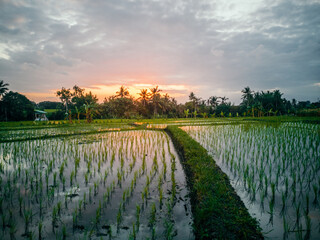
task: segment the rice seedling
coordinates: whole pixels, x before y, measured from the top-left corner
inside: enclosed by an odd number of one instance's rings
[[[172,240],[174,236],[174,224],[169,220],[170,221],[165,220],[164,224],[165,228],[165,239],[168,240]]]
[[[306,234],[305,239],[309,239],[311,234],[311,220],[309,216],[307,215],[309,214],[305,214],[305,218]]]
[[[89,203],[93,202],[92,201],[92,187],[90,187],[89,190]]]
[[[135,223],[133,223],[132,226],[132,235],[131,235],[133,240],[136,240],[136,230]]]
[[[61,209],[62,203],[63,202],[59,201],[56,206],[57,210],[58,217],[59,216],[61,216]]]
[[[74,173],[74,172],[73,170],[70,175],[70,187],[74,186],[73,185]]]
[[[57,184],[57,172],[54,172],[53,177],[53,186],[56,186]]]
[[[173,239],[174,235],[174,223],[172,217],[172,201],[167,201],[166,204],[167,209],[167,213],[166,217],[164,221],[165,233],[165,239],[169,240]]]
[[[62,228],[62,240],[66,240],[67,238],[67,234],[66,225],[64,224]]]
[[[38,224],[38,236],[39,240],[43,239],[42,238],[43,224],[41,220],[40,220]]]
[[[65,194],[65,200],[64,198],[65,202],[64,200],[65,206],[65,208],[68,209],[68,196],[69,195]]]
[[[296,206],[295,206],[296,220],[296,226],[299,226],[300,224],[300,203]]]
[[[158,197],[162,205],[163,200],[171,197],[171,191],[167,191],[167,186],[173,187],[165,181],[166,169],[171,169],[171,156],[167,146],[168,140],[165,134],[158,132],[139,131],[126,133],[113,132],[98,137],[94,136],[80,136],[69,138],[46,139],[24,142],[0,143],[0,162],[4,149],[17,149],[12,151],[14,155],[8,162],[17,164],[11,169],[11,165],[1,165],[0,178],[0,208],[4,240],[10,238],[10,233],[7,229],[12,226],[12,238],[25,232],[19,225],[15,226],[7,223],[9,216],[5,213],[5,209],[17,205],[16,210],[12,212],[13,219],[19,217],[20,213],[25,220],[22,228],[28,228],[26,236],[33,237],[35,232],[39,239],[68,238],[72,235],[78,239],[83,238],[83,232],[87,232],[87,239],[92,232],[99,234],[102,223],[117,224],[117,233],[113,236],[109,227],[107,233],[109,237],[124,238],[124,232],[122,228],[132,225],[131,236],[136,239],[147,234],[151,234],[152,239],[165,233],[157,227],[158,221],[155,221],[152,228],[141,228],[141,222],[149,222],[151,212],[143,210],[153,209],[152,203],[149,209],[146,204],[137,203],[138,208],[133,225],[128,216],[132,213],[131,198],[136,199],[142,191],[142,202],[146,203]],[[187,195],[186,187],[182,187],[181,191],[175,192],[176,198]],[[30,210],[35,213],[34,217],[37,224],[32,224],[31,218],[24,212]],[[174,172],[175,185],[179,180],[179,186],[186,186],[181,183],[182,177]],[[186,227],[186,231],[181,232],[179,236],[186,236],[192,232],[191,227]],[[159,219],[164,218],[164,212],[160,211],[155,213]],[[191,215],[181,220],[185,222],[191,221]],[[117,212],[113,204],[121,202]],[[182,201],[175,205],[183,209]],[[74,231],[69,234],[68,229],[72,229]],[[171,154],[178,155],[171,149]],[[68,221],[70,214],[73,221]],[[45,145],[45,149],[37,147]],[[140,192],[135,192],[136,187]],[[162,157],[158,154],[162,151]],[[178,160],[175,164],[177,169]],[[155,184],[154,178],[158,180]],[[119,186],[120,181],[123,188]],[[101,188],[102,183],[105,187]]]
[[[4,233],[6,226],[6,217],[5,213],[3,213],[1,214],[2,226],[2,230]]]
[[[286,206],[286,198],[285,194],[282,193],[282,198],[281,196],[282,201],[282,205],[281,212],[280,211],[281,215],[285,214]]]
[[[137,204],[136,207],[136,221],[137,231],[139,231],[140,223],[140,219],[141,209],[140,205]]]
[[[105,169],[103,181],[104,185],[105,186],[108,175],[107,169],[106,171]]]
[[[305,215],[308,215],[309,213],[309,195],[307,192],[306,197],[306,206]]]
[[[101,214],[101,210],[100,206],[96,209],[95,224],[96,229],[98,229],[98,225],[100,222]]]
[[[120,203],[119,209],[117,215],[117,231],[119,231],[121,222],[122,220],[122,203]]]
[[[312,187],[313,187],[314,197],[313,204],[316,205],[318,201],[318,186],[315,184],[313,184]]]
[[[156,207],[154,202],[151,206],[151,210],[149,220],[149,227],[151,227],[151,229],[154,225],[156,221]]]
[[[94,182],[94,196],[98,195],[99,186],[98,182]]]
[[[307,124],[296,122],[285,122],[275,126],[263,124],[250,124],[215,126],[187,126],[182,128],[187,132],[213,155],[213,157],[224,172],[229,176],[234,187],[238,193],[245,192],[250,196],[250,201],[243,199],[250,212],[255,215],[264,222],[266,218],[274,217],[276,222],[282,221],[285,215],[290,219],[295,219],[295,225],[297,229],[306,226],[300,221],[301,209],[306,209],[310,213],[312,207],[314,212],[318,208],[319,182],[320,167],[319,169],[320,148],[319,125]],[[283,229],[287,223],[282,226],[278,225],[272,225],[269,220],[269,224],[261,225],[265,232],[270,232],[268,236],[277,237],[276,233],[280,231],[293,238],[292,233]],[[265,198],[269,198],[269,211],[264,214],[264,204]],[[314,227],[312,231],[318,238],[320,235]],[[309,205],[309,201],[312,201],[312,206]],[[255,192],[259,194],[255,197]]]
[[[64,162],[63,162],[60,167],[59,171],[59,175],[60,179],[62,179],[64,170]]]
[[[63,191],[65,191],[65,186],[66,178],[64,176],[62,177]]]
[[[19,213],[21,217],[22,215],[22,203],[23,199],[19,190],[18,200],[19,202]],[[2,201],[3,201],[1,197],[0,202],[0,213],[2,213]]]
[[[24,209],[24,213],[23,215],[25,223],[25,235],[28,235],[29,230],[29,226],[31,222],[32,214],[32,210],[30,209]]]
[[[283,222],[283,228],[284,232],[283,236],[284,234],[284,239],[286,239],[288,234],[290,230],[290,227],[288,223],[287,222],[285,215],[284,214],[282,218]]]
[[[15,239],[15,235],[17,231],[17,226],[16,222],[12,221],[11,221],[9,225],[10,225],[9,232],[10,238],[11,240]],[[39,239],[41,239],[40,237]],[[30,234],[29,235],[30,237]]]
[[[146,170],[146,157],[147,156],[143,155],[142,162],[142,168],[143,174]]]
[[[57,223],[58,217],[58,211],[56,207],[53,207],[52,214],[52,222],[51,220],[52,224],[52,230],[53,234],[55,232],[55,228]]]

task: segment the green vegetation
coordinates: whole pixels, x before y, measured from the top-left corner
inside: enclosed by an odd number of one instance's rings
[[[316,235],[318,224],[316,218],[310,219],[319,209],[318,201],[320,177],[320,125],[309,124],[298,122],[287,122],[283,123],[269,122],[262,122],[258,124],[251,124],[220,126],[187,126],[182,128],[204,147],[216,158],[217,163],[230,178],[238,193],[245,192],[247,197],[245,204],[250,207],[249,212],[258,216],[264,232],[270,232],[267,236],[274,238],[282,234],[292,238],[294,232],[307,236],[311,233]],[[301,221],[304,214],[306,221]],[[310,224],[313,226],[311,230]]]
[[[169,134],[178,150],[182,155],[188,182],[191,188],[191,193],[192,209],[194,217],[195,233],[196,237],[200,239],[263,239],[262,234],[260,233],[257,221],[250,216],[244,205],[231,186],[227,177],[216,164],[212,157],[208,155],[207,151],[197,142],[190,137],[186,132],[174,126],[169,126],[166,130]]]
[[[119,118],[132,119],[155,118],[200,118],[204,119],[218,117],[254,117],[291,115],[298,116],[320,116],[320,101],[312,103],[308,101],[297,102],[294,98],[291,102],[281,96],[284,94],[278,90],[263,92],[254,92],[248,87],[243,89],[242,102],[238,105],[233,105],[229,102],[227,97],[212,96],[207,99],[202,99],[191,92],[189,96],[189,101],[183,104],[178,104],[175,98],[170,97],[167,93],[161,94],[162,90],[156,86],[149,89],[141,89],[138,98],[131,96],[128,90],[125,86],[121,86],[119,90],[116,94],[105,98],[103,103],[98,103],[98,97],[91,92],[87,93],[85,89],[75,85],[72,89],[63,87],[54,94],[60,98],[61,102],[55,102],[45,101],[37,104],[29,100],[23,95],[8,90],[8,85],[0,81],[0,121],[9,121],[34,120],[34,109],[45,110],[49,120],[65,120],[69,123],[80,123],[82,119],[87,123],[91,123],[96,119],[110,119]]]

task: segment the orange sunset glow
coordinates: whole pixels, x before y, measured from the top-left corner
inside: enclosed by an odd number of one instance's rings
[[[254,91],[280,89],[288,99],[307,100],[315,101],[319,96],[320,79],[318,45],[315,39],[318,34],[317,11],[319,4],[315,1],[285,3],[277,0],[271,5],[263,0],[245,1],[232,0],[228,1],[176,1],[172,2],[158,1],[99,1],[94,3],[78,1],[16,1],[0,2],[0,79],[9,84],[11,90],[24,94],[33,101],[58,101],[55,92],[63,87],[70,88],[76,85],[96,94],[101,102],[104,98],[112,96],[122,85],[128,88],[131,95],[136,98],[140,89],[159,85],[162,94],[167,93],[181,103],[187,101],[191,90],[203,99],[207,99],[211,96],[227,96],[231,103],[239,104],[241,100],[241,89],[249,85]],[[286,9],[296,10],[296,14],[290,15]]]
[[[138,92],[139,93],[141,89],[147,89],[158,86],[161,91],[161,94],[166,94],[166,93],[170,95],[170,97],[177,98],[186,98],[190,88],[184,85],[156,85],[145,83],[137,83],[139,84],[134,84],[130,86],[126,86],[131,96],[135,98],[139,98]],[[84,87],[86,89],[86,93],[90,91],[97,96],[100,102],[116,93],[122,85],[116,85],[93,85],[89,87]],[[60,89],[53,89],[49,91],[50,95],[48,95],[48,92],[40,93],[25,92],[24,94],[30,99],[36,102],[39,102],[44,100],[51,101],[57,101],[60,99],[56,96],[56,92]],[[78,86],[82,88],[83,86]],[[73,86],[68,87],[72,88]]]

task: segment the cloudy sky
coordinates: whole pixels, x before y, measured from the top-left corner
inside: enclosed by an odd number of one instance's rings
[[[162,90],[182,102],[186,101],[191,90],[204,99],[210,96],[226,96],[234,103],[241,103],[241,89],[249,85],[254,91],[279,89],[287,99],[308,100],[317,101],[320,97],[320,0],[184,0],[110,0],[62,1],[0,0],[0,79],[10,84],[10,90],[20,92],[37,102],[44,100],[58,100],[53,92],[62,87],[71,88],[75,85],[91,90],[102,99],[115,93],[121,84],[127,86],[132,94],[143,88],[159,85]]]

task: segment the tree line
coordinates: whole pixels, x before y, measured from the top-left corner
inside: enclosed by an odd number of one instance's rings
[[[7,121],[30,120],[34,120],[34,109],[47,110],[49,120],[58,120],[67,119],[71,122],[83,119],[90,123],[93,119],[120,118],[182,118],[232,117],[247,116],[256,117],[286,115],[303,115],[303,113],[308,113],[305,115],[319,115],[320,101],[313,103],[308,101],[302,102],[298,102],[294,99],[290,101],[283,98],[283,94],[279,90],[269,91],[260,91],[254,92],[249,87],[245,87],[242,91],[242,102],[238,105],[231,104],[227,97],[212,96],[207,99],[203,99],[196,96],[194,92],[189,93],[189,100],[183,104],[177,102],[175,98],[171,97],[157,86],[147,89],[141,89],[136,99],[131,95],[127,87],[121,86],[115,94],[109,97],[104,98],[103,103],[98,103],[98,97],[91,92],[86,92],[86,89],[75,85],[72,89],[63,87],[54,94],[60,98],[61,102],[44,101],[37,104],[31,101],[21,94],[16,92],[9,91],[7,84],[0,80],[0,121]],[[311,109],[317,109],[314,111],[308,111]]]

